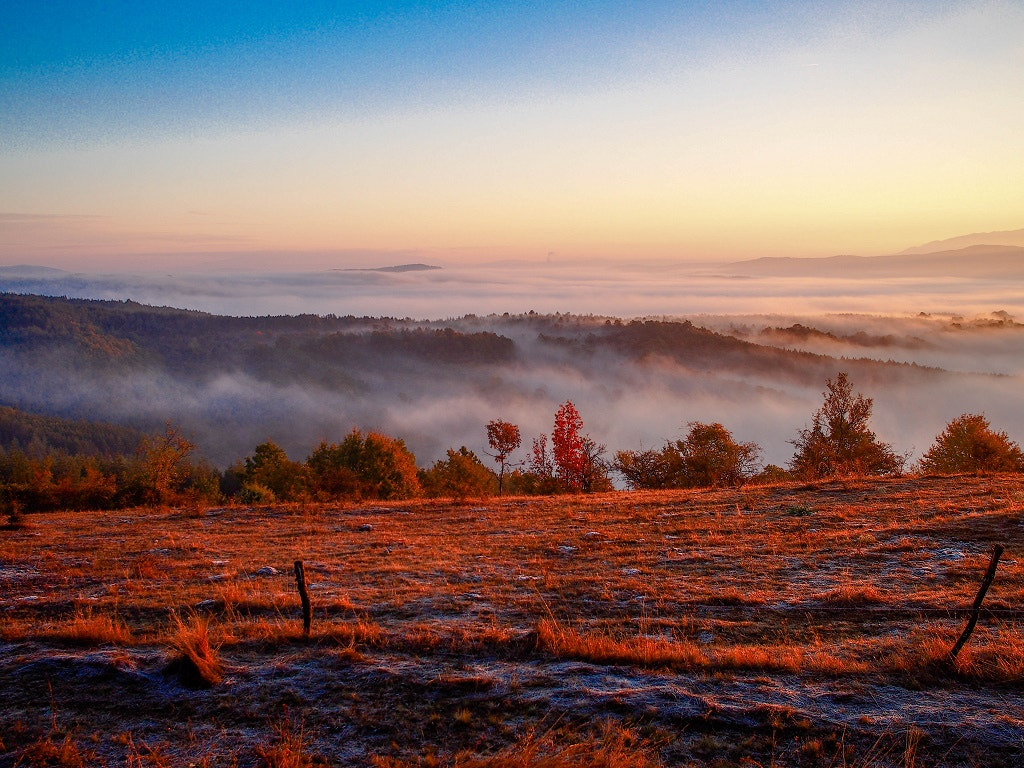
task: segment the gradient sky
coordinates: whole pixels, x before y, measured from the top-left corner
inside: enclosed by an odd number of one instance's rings
[[[34,263],[76,269],[173,269],[225,263],[220,254],[253,253],[252,265],[285,269],[423,261],[442,264],[515,258],[739,259],[768,255],[879,254],[971,232],[1024,228],[1024,4],[1016,1],[662,2],[271,2],[264,0],[176,3],[5,0],[0,31],[0,264]]]

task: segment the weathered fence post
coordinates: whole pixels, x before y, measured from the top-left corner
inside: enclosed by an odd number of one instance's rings
[[[309,637],[311,630],[311,623],[312,617],[310,601],[305,580],[303,560],[296,560],[294,564],[294,568],[297,585],[302,605],[303,623],[303,631],[304,637]]]
[[[1002,545],[997,544],[994,549],[991,561],[973,605],[968,622],[956,643],[947,655],[945,661],[947,665],[951,666],[955,664],[957,656],[969,639],[979,618],[981,606],[988,589],[993,581],[999,560],[1004,550]]]

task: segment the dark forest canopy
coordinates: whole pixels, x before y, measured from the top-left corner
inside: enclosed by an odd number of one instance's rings
[[[143,432],[114,424],[77,419],[70,419],[28,412],[8,406],[0,406],[0,452],[23,451],[32,456],[40,457],[51,453],[74,454],[109,458],[133,455],[145,436]]]

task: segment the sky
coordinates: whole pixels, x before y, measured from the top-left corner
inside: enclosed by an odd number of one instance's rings
[[[513,261],[631,260],[693,262],[781,256],[877,255],[968,233],[1024,227],[1024,97],[1024,3],[1014,1],[662,2],[273,2],[5,1],[0,25],[0,265],[37,264],[74,270],[325,269],[416,262],[461,265]]]

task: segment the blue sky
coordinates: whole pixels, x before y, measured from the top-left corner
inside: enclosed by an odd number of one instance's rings
[[[171,255],[258,251],[333,254],[332,263],[396,252],[455,259],[534,258],[553,252],[582,257],[675,259],[880,252],[968,232],[1022,227],[1021,73],[1024,69],[1024,7],[1014,2],[669,3],[665,2],[146,3],[14,1],[0,20],[0,208],[0,261],[100,266],[131,258],[161,268]]]

